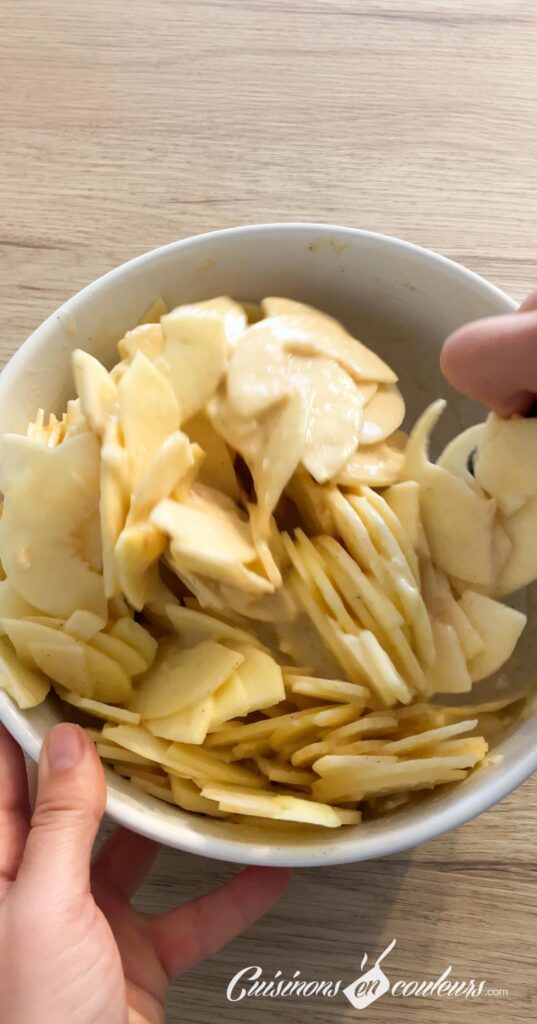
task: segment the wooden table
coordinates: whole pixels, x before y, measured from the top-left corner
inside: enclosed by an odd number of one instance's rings
[[[13,8],[4,0],[5,23],[2,36],[3,117],[0,130],[2,178],[0,354],[7,358],[38,323],[70,294],[122,260],[181,236],[238,223],[295,219],[328,221],[392,233],[436,249],[478,271],[519,298],[537,284],[537,226],[535,97],[537,37],[537,9],[533,0],[197,0],[191,2],[108,0],[77,4],[69,0],[22,0]],[[407,855],[356,866],[298,872],[289,892],[271,914],[232,945],[176,983],[169,1004],[169,1020],[191,1024],[269,1024],[289,1020],[321,1022],[356,1021],[513,1024],[533,1020],[537,1011],[535,902],[537,781],[532,781],[479,821]],[[398,942],[385,965],[390,978],[435,978],[451,963],[456,978],[486,977],[488,987],[510,990],[508,996],[474,1001],[384,997],[361,1015],[343,999],[225,1001],[229,978],[248,963],[316,979],[357,977],[364,950],[373,961],[394,936]],[[221,881],[231,868],[167,850],[139,897],[144,910],[157,911]]]

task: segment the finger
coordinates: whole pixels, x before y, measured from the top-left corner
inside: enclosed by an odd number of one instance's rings
[[[291,871],[287,869],[249,867],[216,890],[150,921],[149,926],[155,950],[169,978],[183,972],[211,955],[246,929],[272,906],[287,886],[291,878]]]
[[[528,312],[537,309],[537,288],[522,302],[519,308],[519,312]]]
[[[92,868],[92,879],[95,885],[112,890],[130,899],[149,872],[160,847],[154,841],[123,828],[118,828],[106,841],[95,859]]]
[[[0,899],[7,884],[15,878],[20,864],[29,828],[30,811],[25,763],[21,748],[0,723]]]
[[[105,806],[106,792],[103,770],[94,746],[81,728],[69,723],[63,723],[51,729],[44,743],[39,763],[37,796],[30,831],[17,881],[34,888],[39,895],[45,893],[49,902],[76,900],[80,895],[89,892],[90,859],[92,847]]]
[[[459,329],[447,339],[442,350],[441,361],[442,370],[449,382],[462,394],[484,404],[501,416],[507,417],[517,413],[524,414],[529,408],[537,391],[537,308],[528,311],[476,321]],[[529,302],[537,301],[534,296]]]

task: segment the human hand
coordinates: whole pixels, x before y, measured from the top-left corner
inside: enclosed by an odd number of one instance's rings
[[[284,869],[249,867],[218,889],[157,917],[143,917],[130,907],[130,899],[149,871],[158,849],[153,841],[119,828],[104,845],[90,869],[91,850],[105,806],[106,789],[103,770],[95,749],[82,729],[72,724],[60,724],[47,735],[40,758],[35,810],[31,816],[23,752],[0,724],[0,1000],[2,1024],[146,1024],[160,1024],[164,1019],[163,1003],[171,979],[219,949],[269,909],[287,885],[291,873]]]
[[[455,331],[445,342],[441,357],[441,367],[447,379],[460,393],[486,405],[499,415],[506,418],[516,414],[526,414],[537,394],[537,291],[531,294],[514,314],[487,318],[472,322]]]

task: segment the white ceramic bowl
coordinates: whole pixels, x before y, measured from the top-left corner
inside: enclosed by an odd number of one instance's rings
[[[169,307],[222,294],[255,300],[267,295],[284,295],[308,302],[339,317],[356,335],[377,350],[399,373],[411,423],[430,400],[446,394],[450,404],[439,431],[440,443],[483,414],[449,390],[438,370],[440,344],[451,331],[469,319],[512,311],[516,306],[509,297],[470,271],[433,253],[396,239],[359,230],[314,224],[274,224],[224,230],[174,243],[139,257],[115,269],[78,293],[36,330],[15,355],[0,377],[0,432],[22,431],[39,406],[57,412],[73,393],[69,353],[80,345],[110,364],[115,360],[115,341],[136,322],[156,295],[162,294]],[[376,822],[335,830],[319,830],[315,836],[304,838],[264,830],[260,824],[244,827],[181,812],[131,788],[127,782],[108,771],[108,813],[116,821],[165,844],[205,856],[243,863],[308,866],[363,860],[403,850],[463,824],[507,795],[537,768],[537,719],[518,724],[510,737],[501,744],[501,763],[478,772],[457,788]],[[58,711],[51,701],[25,714],[0,690],[0,717],[28,755],[37,760],[44,734],[58,719]],[[537,663],[528,640],[507,672],[512,684]],[[527,636],[534,632],[531,615]]]

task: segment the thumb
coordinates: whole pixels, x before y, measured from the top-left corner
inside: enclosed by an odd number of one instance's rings
[[[70,900],[89,892],[90,884],[89,879],[91,851],[105,806],[106,790],[103,769],[94,746],[80,726],[64,723],[54,727],[47,736],[40,756],[36,802],[23,858],[17,877],[17,882],[45,893],[52,900]]]
[[[487,406],[501,416],[508,417],[516,413],[524,414],[531,405],[537,390],[537,301],[534,293],[526,301],[520,312],[511,315],[492,317],[472,322],[458,329],[444,343],[441,358],[442,371],[452,386],[462,394]]]

